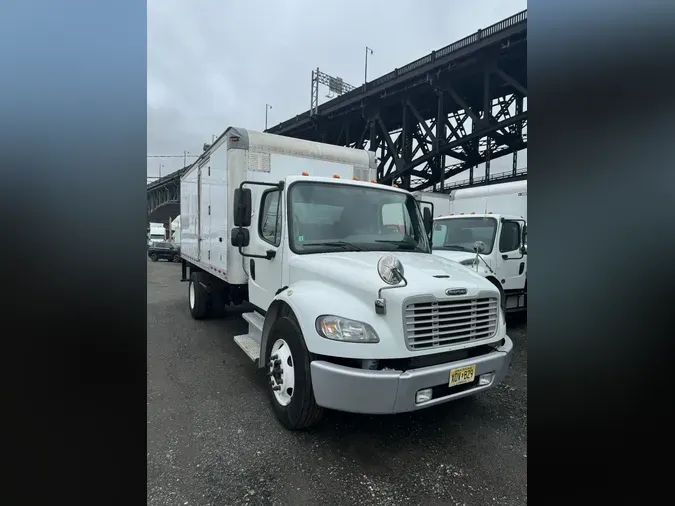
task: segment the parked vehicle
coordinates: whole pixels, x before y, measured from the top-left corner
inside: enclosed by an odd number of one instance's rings
[[[419,204],[410,192],[374,183],[376,159],[371,152],[229,127],[181,177],[181,240],[182,280],[188,283],[187,298],[192,318],[199,319],[229,311],[241,311],[248,324],[248,332],[233,339],[252,361],[267,372],[267,388],[275,414],[287,429],[302,429],[319,421],[324,408],[360,413],[395,413],[412,411],[481,392],[498,384],[508,371],[513,343],[508,337],[498,289],[485,278],[456,263],[431,254],[432,215],[429,208]]]
[[[168,242],[157,242],[148,247],[148,256],[152,261],[165,260],[176,262],[180,262],[180,246],[174,243]]]
[[[434,225],[432,244],[434,254],[460,263],[474,270],[490,281],[500,290],[504,307],[507,312],[527,311],[527,180],[457,190],[447,194],[420,192],[415,195],[420,200],[428,200],[434,203]],[[482,250],[477,252],[474,247],[476,241],[480,241]]]
[[[150,223],[148,229],[148,247],[156,243],[166,241],[166,230],[162,224],[158,223]]]

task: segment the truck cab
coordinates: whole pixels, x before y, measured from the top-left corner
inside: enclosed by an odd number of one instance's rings
[[[286,428],[294,430],[311,426],[320,419],[324,409],[373,414],[388,414],[417,410],[480,392],[498,385],[508,371],[513,344],[508,336],[498,288],[479,274],[459,264],[432,254],[433,214],[409,192],[362,178],[375,172],[376,157],[371,152],[231,128],[181,178],[181,253],[191,315],[198,320],[225,309],[240,308],[249,330],[233,340],[265,374],[273,412]]]
[[[457,215],[441,216],[435,219],[432,240],[434,254],[443,258],[457,262],[483,276],[494,284],[501,291],[502,303],[506,312],[513,312],[527,310],[527,227],[525,219],[520,216],[488,213],[482,214],[463,214]]]

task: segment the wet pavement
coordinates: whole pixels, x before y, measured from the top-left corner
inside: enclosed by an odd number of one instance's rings
[[[187,283],[180,283],[180,265],[166,262],[148,263],[148,342],[147,469],[148,505],[321,505],[522,505],[527,503],[527,324],[522,321],[510,322],[509,334],[515,343],[511,369],[504,383],[484,394],[410,414],[386,416],[369,416],[330,412],[320,425],[306,432],[288,432],[274,417],[264,387],[265,377],[231,339],[247,329],[241,317],[197,322],[190,318],[187,302]]]

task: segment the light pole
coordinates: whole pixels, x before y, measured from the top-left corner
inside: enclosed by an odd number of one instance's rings
[[[373,52],[374,51],[370,48],[366,46],[365,59],[365,66],[364,79],[364,83],[367,83],[367,75],[368,57],[369,52],[372,56]]]
[[[162,176],[161,171],[164,166],[163,164],[159,164],[159,178],[161,179]]]
[[[268,104],[265,104],[266,108],[265,113],[265,131],[267,130],[268,126],[268,110],[272,110],[272,106]]]

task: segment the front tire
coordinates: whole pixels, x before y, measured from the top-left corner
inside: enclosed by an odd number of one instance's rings
[[[153,262],[157,262],[158,258],[156,254],[154,252],[150,257]]]
[[[173,261],[174,263],[178,263],[180,260],[180,259],[179,255],[174,255],[173,257]]]
[[[188,299],[190,311],[192,318],[198,320],[205,318],[208,312],[209,306],[209,295],[208,293],[202,284],[204,280],[204,273],[196,272],[191,274],[189,283],[188,284]]]
[[[267,388],[275,414],[281,423],[289,430],[299,430],[307,428],[319,422],[323,415],[323,408],[317,405],[314,397],[311,379],[310,364],[310,354],[305,345],[302,333],[296,321],[290,317],[286,316],[276,321],[271,330],[267,343],[265,356],[270,357],[266,368],[268,377]]]

